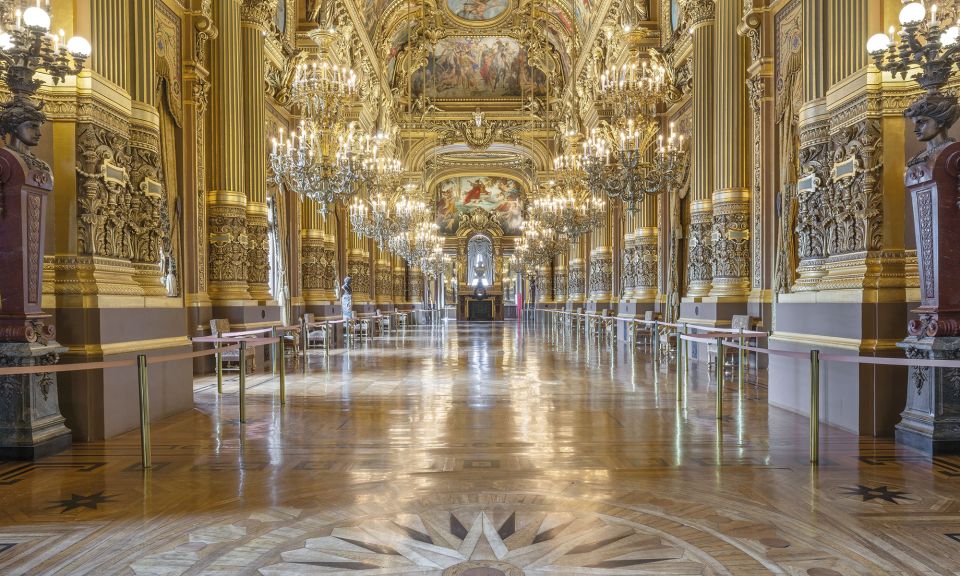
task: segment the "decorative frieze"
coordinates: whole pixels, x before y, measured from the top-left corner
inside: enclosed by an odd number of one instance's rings
[[[827,256],[857,252],[881,250],[882,244],[883,206],[881,172],[883,163],[880,119],[867,118],[844,128],[834,135],[832,144],[833,154],[832,185],[826,188],[825,203],[829,213],[825,223]]]
[[[253,214],[248,209],[246,222],[247,232],[247,281],[253,297],[260,299],[269,299],[269,277],[270,273],[269,254],[268,222],[266,214]]]
[[[590,295],[591,299],[600,299],[609,297],[612,292],[612,256],[609,252],[604,250],[591,252],[589,281],[590,285]]]
[[[713,284],[715,289],[731,293],[738,293],[749,287],[750,277],[750,206],[748,202],[729,202],[714,205],[713,223],[711,231],[712,247],[711,259]]]
[[[239,205],[210,204],[208,227],[209,232],[208,245],[209,278],[212,283],[238,283],[243,285],[243,291],[246,292],[248,257],[247,251],[248,243],[245,206]],[[211,285],[212,292],[215,286]]]
[[[689,289],[688,293],[695,293],[695,290],[703,292],[704,288],[709,288],[713,276],[712,269],[712,243],[711,239],[712,221],[712,212],[694,212],[691,217],[691,223],[689,229],[688,256],[688,263],[687,272]]]
[[[582,299],[585,295],[585,278],[583,265],[582,261],[572,261],[569,265],[569,269],[567,286],[569,298],[577,300]]]

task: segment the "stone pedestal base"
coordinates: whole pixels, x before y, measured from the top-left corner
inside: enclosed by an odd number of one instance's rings
[[[56,374],[43,374],[0,376],[0,459],[30,460],[54,454],[71,446],[71,431],[64,426],[65,418],[60,414]],[[0,343],[0,366],[34,366],[55,364],[66,349],[55,342],[44,345],[33,343]]]
[[[906,406],[901,415],[901,421],[896,427],[896,442],[933,454],[960,453],[960,368],[911,367],[908,371],[908,383]],[[951,360],[960,359],[960,337],[910,337],[897,345],[905,350],[907,357],[912,359]]]

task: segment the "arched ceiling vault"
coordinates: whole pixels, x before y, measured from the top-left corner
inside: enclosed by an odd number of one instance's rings
[[[304,28],[300,37],[307,41],[310,25],[340,30],[349,37],[349,63],[364,78],[364,102],[354,114],[366,129],[388,122],[396,136],[405,172],[432,181],[455,174],[500,174],[522,180],[525,189],[536,184],[536,174],[549,171],[563,141],[559,134],[597,124],[599,111],[595,103],[597,73],[615,51],[609,44],[609,32],[622,24],[625,13],[638,25],[632,35],[656,45],[660,26],[655,22],[662,0],[303,0]]]

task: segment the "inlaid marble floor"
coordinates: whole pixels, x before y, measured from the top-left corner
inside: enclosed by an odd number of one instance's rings
[[[140,470],[138,431],[101,443],[81,445],[38,463],[0,463],[0,574],[251,574],[620,575],[643,574],[960,574],[960,458],[928,458],[886,440],[862,439],[834,429],[824,429],[820,467],[807,465],[807,419],[767,406],[762,388],[728,389],[720,431],[714,416],[714,391],[705,372],[696,372],[683,402],[676,402],[673,375],[663,370],[656,381],[647,355],[565,341],[509,321],[501,324],[450,324],[443,329],[418,328],[347,351],[311,354],[305,373],[290,366],[287,405],[279,406],[277,381],[265,373],[249,378],[248,423],[238,423],[236,375],[231,375],[220,398],[211,378],[197,379],[195,410],[153,423],[154,469]]]

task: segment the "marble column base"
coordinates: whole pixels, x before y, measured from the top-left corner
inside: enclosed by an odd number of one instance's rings
[[[0,459],[31,460],[54,454],[70,447],[72,440],[71,431],[64,425],[65,419],[60,413],[56,373],[0,376]],[[34,343],[0,343],[0,367],[49,365],[57,363],[59,355],[67,350],[54,341],[45,345]]]
[[[960,453],[960,368],[910,367],[908,371],[908,382],[906,406],[901,415],[901,421],[896,427],[896,438],[897,442],[931,454],[941,454]],[[937,360],[960,360],[960,337],[928,337],[922,338],[910,337],[897,345],[906,351],[907,358]]]

